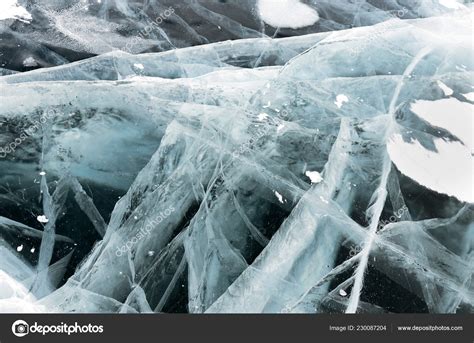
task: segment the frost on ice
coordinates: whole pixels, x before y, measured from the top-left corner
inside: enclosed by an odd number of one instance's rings
[[[130,18],[130,25],[145,26],[135,14],[135,3],[124,1],[104,2],[85,8],[59,8],[56,1],[43,8],[27,7],[57,23],[35,41],[25,39],[26,48],[37,53],[27,54],[44,67],[28,72],[11,63],[0,75],[0,88],[0,312],[87,312],[142,313],[155,312],[228,313],[378,313],[401,312],[468,313],[474,311],[474,243],[472,129],[473,53],[471,47],[471,9],[446,1],[430,0],[407,8],[403,21],[393,14],[402,9],[389,0],[381,9],[361,0],[356,10],[350,2],[318,1],[318,8],[295,1],[283,2],[275,12],[292,3],[303,11],[319,12],[319,19],[302,32],[285,22],[262,1],[260,12],[239,4],[241,12],[264,16],[247,20],[249,27],[209,10],[201,1],[192,2],[189,8],[206,22],[203,28],[192,27],[186,20],[188,13],[178,5],[169,20],[182,28],[183,38],[165,24],[142,39],[131,51],[117,51],[130,38],[107,13]],[[73,58],[50,50],[37,58],[44,45],[58,44],[77,53],[98,54],[70,63]],[[270,39],[276,31],[262,31],[262,20],[283,30],[288,37]],[[85,26],[97,34],[104,29],[107,44],[86,38]],[[67,26],[70,18],[85,18],[95,25]],[[206,29],[218,23],[224,33],[217,38]],[[148,51],[150,45],[161,47],[159,51]]]

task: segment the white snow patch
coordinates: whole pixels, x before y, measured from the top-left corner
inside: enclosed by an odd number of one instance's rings
[[[340,296],[345,297],[347,296],[347,292],[343,289],[340,289],[339,292]]]
[[[306,171],[305,174],[309,179],[310,177],[311,183],[318,183],[322,181],[323,179],[320,173],[316,171]]]
[[[17,252],[21,252],[23,249],[23,244],[21,245],[16,248]]]
[[[347,96],[343,94],[340,94],[336,96],[336,101],[333,103],[339,108],[341,108],[344,103],[349,101],[348,97]]]
[[[41,223],[45,223],[49,222],[49,219],[44,215],[39,215],[38,217],[37,215],[37,220]]]
[[[319,16],[316,10],[307,5],[302,3],[298,0],[281,0],[277,1],[273,0],[259,0],[257,6],[259,15],[262,20],[269,25],[275,27],[296,29],[313,25],[319,20]]]
[[[474,161],[469,150],[459,142],[448,142],[440,138],[434,140],[436,151],[427,150],[418,141],[410,142],[405,142],[400,134],[397,133],[392,136],[387,146],[387,149],[391,159],[401,172],[422,185],[438,192],[453,196],[461,201],[470,202],[474,202],[473,189],[473,183],[472,174],[474,165]]]
[[[23,61],[23,66],[26,67],[37,67],[38,65],[37,61],[32,57],[31,56],[27,58]]]
[[[329,201],[322,196],[319,197],[321,201],[327,204],[329,204]]]
[[[258,115],[258,120],[261,121],[265,120],[268,116],[268,115],[267,113],[263,113],[263,112]]]
[[[454,93],[452,89],[447,86],[447,85],[440,81],[437,81],[438,86],[441,88],[446,96],[450,96]]]
[[[134,66],[136,68],[141,69],[139,70],[144,70],[144,68],[143,64],[139,63],[135,63]]]
[[[474,92],[472,92],[468,93],[462,94],[464,97],[465,98],[470,101],[474,101]]]
[[[15,19],[28,23],[32,20],[31,14],[23,7],[18,5],[17,0],[0,0],[0,20]]]
[[[473,149],[473,136],[472,132],[474,131],[473,120],[474,106],[466,102],[462,102],[455,98],[449,98],[432,101],[419,100],[412,104],[410,108],[414,113],[434,126],[440,127],[447,130],[462,141],[472,152]]]
[[[278,199],[281,203],[284,203],[283,198],[283,197],[279,192],[275,191],[274,192],[275,194]]]

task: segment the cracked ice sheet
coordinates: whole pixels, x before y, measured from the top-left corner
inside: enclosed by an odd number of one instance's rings
[[[70,167],[78,178],[73,187],[80,208],[93,221],[92,230],[100,233],[107,226],[72,277],[57,291],[53,282],[68,261],[67,255],[47,269],[52,292],[37,303],[54,312],[336,312],[469,312],[473,309],[472,206],[461,192],[446,182],[432,184],[415,173],[417,164],[403,165],[392,150],[405,144],[444,162],[447,158],[438,143],[455,145],[469,153],[468,135],[443,117],[452,107],[435,112],[422,104],[443,102],[470,109],[469,95],[472,91],[472,52],[467,48],[470,37],[469,16],[462,8],[457,14],[418,20],[395,20],[362,28],[276,40],[256,38],[143,55],[113,54],[65,66],[2,77],[5,94],[0,111],[9,128],[35,118],[52,107],[56,110],[53,121],[42,128],[53,139],[34,138],[34,145],[25,145],[3,165],[14,171],[1,176],[10,183],[14,175],[30,176],[33,190],[39,163],[53,183],[42,182],[43,194]],[[125,195],[111,201],[110,223],[101,225],[103,208],[95,206],[94,192],[82,184],[87,179],[107,188],[121,188]],[[391,15],[364,2],[358,16],[345,18],[353,24],[374,23]],[[193,10],[233,31],[234,23],[213,15],[199,4]],[[40,270],[49,262],[51,231],[46,230]],[[22,265],[15,241],[8,254],[9,265]],[[66,145],[70,152],[56,156],[49,147]],[[442,4],[437,5],[416,10],[442,13]],[[151,228],[146,238],[129,244],[145,228]],[[60,202],[58,198],[47,204],[45,212],[52,211]],[[463,123],[470,118],[467,110],[456,114]],[[460,165],[471,156],[465,153],[452,164]],[[322,179],[312,185],[308,175],[320,174]],[[322,16],[321,25],[338,25]],[[320,2],[322,10],[339,4]],[[37,276],[20,279],[23,284],[33,282]],[[147,226],[150,221],[161,216],[160,224]],[[1,131],[6,143],[13,133]],[[9,238],[10,230],[1,232],[2,238]],[[136,157],[124,163],[124,155]],[[130,249],[117,255],[127,243]],[[407,17],[417,16],[410,8]],[[172,206],[172,214],[162,216]],[[64,229],[58,220],[56,230]]]

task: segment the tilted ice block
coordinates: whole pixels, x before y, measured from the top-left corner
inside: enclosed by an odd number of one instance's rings
[[[421,20],[402,21],[396,19],[369,27],[359,28],[351,30],[336,32],[309,50],[293,59],[287,64],[282,72],[282,76],[298,80],[320,80],[333,77],[364,77],[376,75],[401,75],[409,64],[419,51],[426,47],[430,47],[432,51],[417,66],[411,76],[434,75],[438,73],[454,72],[459,70],[468,71],[473,69],[473,51],[469,48],[470,36],[470,14],[468,10],[457,16],[451,15]],[[307,65],[316,66],[308,70]],[[377,59],[372,53],[376,51]],[[444,29],[449,26],[449,30]]]
[[[347,29],[357,26],[371,25],[394,18],[409,19],[439,15],[467,8],[459,3],[451,1],[447,4],[438,0],[426,0],[422,2],[366,1],[349,2],[344,0],[332,1],[327,0],[316,3],[303,3],[298,0],[290,3],[292,11],[303,8],[302,12],[289,17],[286,3],[273,6],[271,1],[261,0],[253,2],[233,2],[226,4],[204,1],[179,3],[169,0],[147,2],[145,7],[141,2],[123,1],[108,1],[100,2],[89,0],[82,1],[44,1],[40,2],[28,1],[23,5],[31,20],[21,21],[6,19],[2,32],[4,36],[2,40],[18,50],[16,42],[21,40],[21,50],[19,54],[25,58],[6,59],[7,68],[22,70],[21,61],[28,57],[34,58],[41,67],[61,64],[83,58],[95,54],[101,54],[119,49],[134,53],[153,51],[161,51],[221,41],[250,38],[306,35],[312,33]],[[312,19],[306,22],[300,17],[307,18],[309,14]],[[247,54],[241,53],[239,58],[245,60]],[[9,54],[13,52],[13,48],[8,50]]]
[[[44,129],[50,129],[52,145],[58,144],[62,147],[43,151],[45,169],[54,174],[61,174],[64,168],[69,168],[74,176],[122,188],[127,186],[156,149],[167,124],[176,116],[185,116],[193,110],[187,103],[233,106],[238,106],[246,101],[268,79],[275,75],[274,70],[265,70],[248,72],[244,71],[227,74],[229,78],[222,77],[217,74],[208,76],[204,79],[167,81],[163,80],[138,80],[122,83],[92,82],[77,82],[64,84],[38,83],[27,83],[17,86],[6,86],[2,96],[2,104],[0,114],[11,126],[16,126],[17,135],[31,129],[33,134],[22,142],[13,153],[4,155],[2,163],[10,164],[6,161],[16,157],[30,164],[31,174],[25,177],[33,179],[35,164],[41,155],[41,136]],[[18,138],[13,132],[4,132],[5,136],[1,137],[3,148],[7,147]],[[134,154],[126,154],[129,163],[123,164],[124,157],[112,153],[120,146],[123,151],[130,149]],[[108,178],[108,172],[118,175],[121,180]],[[205,109],[198,106],[193,111],[199,113]],[[107,95],[112,88],[114,92],[114,97]],[[10,167],[12,174],[19,165]],[[75,86],[66,92],[64,86]],[[16,123],[21,123],[23,130],[19,130]],[[158,103],[162,104],[159,110],[155,109]],[[85,139],[91,144],[81,144]],[[252,81],[255,77],[259,77],[260,81]],[[208,84],[214,85],[211,91]],[[232,77],[236,82],[229,82]],[[183,110],[187,113],[180,114]],[[137,93],[137,89],[143,90]]]
[[[153,263],[147,271],[138,282],[143,288],[143,293],[154,312],[164,312],[166,306],[173,308],[180,300],[180,295],[176,296],[176,293],[181,294],[186,282],[181,280],[186,279],[186,262],[184,259],[184,252],[183,239],[187,231],[183,230],[163,249],[157,254],[153,253]]]
[[[153,255],[148,252],[157,253],[166,246],[176,230],[180,231],[181,220],[195,200],[195,195],[188,190],[192,187],[192,181],[202,177],[204,181],[212,171],[213,157],[203,149],[202,154],[196,161],[195,149],[200,147],[194,145],[194,139],[177,133],[187,129],[176,125],[170,125],[168,129],[171,136],[176,136],[169,141],[165,138],[164,143],[156,153],[148,165],[142,170],[128,194],[115,210],[118,214],[112,213],[112,224],[108,229],[104,244],[97,248],[101,250],[98,256],[94,256],[94,268],[89,272],[79,270],[79,275],[84,275],[81,282],[84,287],[104,295],[120,299],[127,293],[127,275],[130,276],[127,259],[128,254],[132,255],[136,276],[139,280],[146,275],[153,262]],[[156,163],[172,157],[168,148],[183,146],[184,143],[184,150],[176,149],[175,156],[179,161],[175,169],[170,176],[154,180]],[[98,280],[106,276],[113,279],[116,286],[112,290]],[[150,181],[156,182],[155,186],[148,190]],[[146,187],[143,192],[139,190],[141,182]],[[195,170],[189,166],[196,162]],[[84,263],[83,268],[89,267],[88,263]],[[121,270],[121,276],[116,270]]]
[[[117,80],[135,76],[143,76],[169,78],[196,77],[214,71],[227,68],[232,69],[236,67],[254,68],[264,66],[281,66],[300,53],[327,37],[328,32],[304,36],[278,39],[258,38],[243,40],[221,42],[207,45],[168,51],[160,53],[149,53],[137,55],[130,54],[125,51],[115,51],[92,58],[56,67],[40,69],[19,74],[14,77],[0,77],[0,82],[11,83],[38,81],[83,80]]]
[[[278,312],[291,305],[305,291],[305,284],[311,284],[314,279],[327,273],[333,264],[337,246],[331,242],[338,242],[338,233],[327,229],[327,219],[313,206],[330,201],[334,197],[337,185],[341,180],[347,161],[346,155],[351,148],[351,130],[347,122],[343,122],[341,128],[338,139],[333,148],[333,153],[342,155],[338,162],[331,162],[323,174],[335,172],[334,179],[329,179],[323,183],[314,186],[303,197],[279,230],[272,238],[270,242],[249,268],[247,268],[227,290],[206,312],[214,312]],[[317,264],[305,263],[307,261],[317,261]],[[275,296],[271,294],[282,294],[283,296]]]

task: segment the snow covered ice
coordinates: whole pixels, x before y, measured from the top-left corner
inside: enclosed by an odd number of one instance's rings
[[[286,0],[273,7],[270,1],[239,2],[183,1],[5,1],[0,19],[0,312],[225,313],[468,313],[474,312],[473,102],[474,53],[472,47],[472,4],[452,0],[400,1],[312,1]]]

